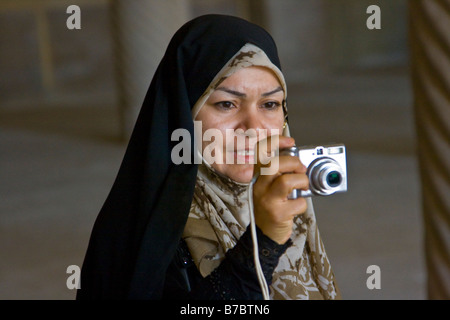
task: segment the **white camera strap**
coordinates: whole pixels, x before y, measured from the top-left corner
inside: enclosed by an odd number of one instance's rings
[[[250,222],[251,232],[253,244],[254,262],[258,280],[261,288],[264,300],[270,300],[270,295],[268,285],[265,278],[260,262],[259,257],[259,252],[257,236],[256,231],[256,226],[254,214],[253,195],[253,186],[259,176],[259,172],[253,176],[248,189],[248,199],[250,215]]]

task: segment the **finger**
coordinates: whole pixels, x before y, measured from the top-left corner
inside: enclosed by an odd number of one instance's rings
[[[259,144],[263,144],[268,147],[267,152],[270,152],[276,149],[282,148],[286,148],[295,146],[295,141],[292,137],[288,137],[280,135],[272,135],[264,138],[256,142],[257,146]]]
[[[299,158],[300,157],[292,156],[280,156],[279,159],[279,170],[277,170],[281,173],[306,173],[307,169],[303,164]]]
[[[285,205],[285,209],[292,219],[301,214],[305,213],[308,207],[307,202],[305,198],[296,198],[298,199],[294,199],[286,201]]]
[[[294,138],[277,135],[273,135],[260,140],[256,143],[255,147],[256,165],[255,167],[266,166],[269,164],[270,160],[274,155],[276,150],[282,148],[286,148],[290,147],[295,146],[295,142]]]
[[[256,161],[254,167],[253,176],[256,177],[259,175],[272,175],[277,173],[279,165],[278,157],[274,157],[275,151],[280,148],[286,148],[291,146],[295,146],[295,141],[293,138],[282,136],[277,135],[273,135],[259,141],[255,146],[255,159]]]
[[[268,190],[268,196],[271,195],[274,197],[279,198],[286,200],[289,194],[291,194],[294,189],[309,190],[309,181],[308,177],[304,174],[297,174],[293,173],[291,174],[284,174],[274,179]]]
[[[304,174],[306,171],[306,167],[300,162],[299,158],[290,156],[280,156],[275,159],[277,163],[277,168],[273,168],[273,172],[270,174],[263,174],[259,175],[257,182],[259,188],[265,189],[269,188],[273,181],[283,174],[291,173]],[[272,162],[275,163],[275,161]]]
[[[292,137],[280,136],[279,137],[279,149],[287,148],[295,146],[295,141]]]
[[[287,200],[285,201],[278,206],[276,211],[272,211],[271,213],[264,222],[267,222],[273,227],[277,225],[282,225],[287,222],[292,222],[293,219],[300,214],[306,212],[307,208],[307,202],[305,198],[297,198],[299,199]],[[261,225],[261,217],[258,217],[258,219]]]

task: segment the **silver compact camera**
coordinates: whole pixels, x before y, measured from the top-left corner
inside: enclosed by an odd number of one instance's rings
[[[309,190],[305,191],[296,188],[288,197],[290,199],[296,199],[299,197],[308,197],[316,195],[320,195],[325,196],[340,192],[347,192],[347,186],[346,151],[344,144],[331,145],[310,147],[292,147],[279,150],[279,155],[287,155],[299,157],[301,162],[307,167],[307,175],[309,179]]]

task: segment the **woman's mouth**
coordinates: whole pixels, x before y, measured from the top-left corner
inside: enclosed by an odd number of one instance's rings
[[[234,159],[236,164],[254,164],[254,150],[246,149],[242,150],[238,150],[234,151]]]

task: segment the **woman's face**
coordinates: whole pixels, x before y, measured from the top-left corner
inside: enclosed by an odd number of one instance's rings
[[[213,168],[237,182],[246,183],[250,182],[253,175],[254,154],[253,152],[254,146],[257,141],[277,132],[282,133],[284,121],[284,114],[282,105],[284,94],[280,82],[274,73],[268,68],[251,66],[253,67],[242,68],[227,78],[215,89],[199,112],[195,120],[201,121],[203,138],[202,151],[205,156],[208,145],[211,150],[212,141],[205,141],[204,133],[209,129],[219,130],[224,141],[219,145],[221,150],[216,149],[211,153],[215,158],[220,157],[223,161],[208,161]],[[234,132],[235,136],[230,136],[230,132]],[[270,131],[275,128],[279,131]]]

